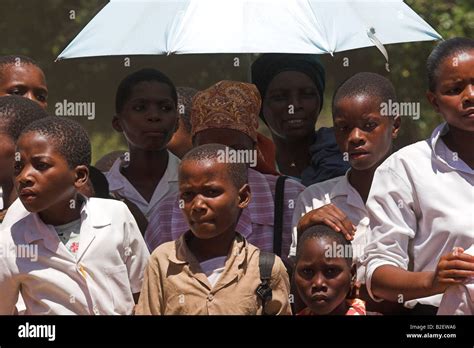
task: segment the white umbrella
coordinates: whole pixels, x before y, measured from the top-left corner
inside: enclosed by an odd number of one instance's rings
[[[364,1],[360,0],[255,0],[111,0],[86,26],[58,57],[58,59],[98,56],[209,53],[331,53],[376,45],[386,55],[383,45],[387,44],[442,39],[438,33],[401,0]]]

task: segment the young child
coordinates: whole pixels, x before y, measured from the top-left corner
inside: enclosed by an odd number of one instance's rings
[[[263,304],[256,291],[261,283],[259,265],[260,251],[235,230],[241,212],[248,206],[251,196],[247,178],[247,166],[242,163],[230,163],[220,160],[220,153],[229,149],[219,144],[209,144],[194,148],[183,157],[179,170],[179,187],[183,213],[189,225],[189,230],[176,241],[164,243],[156,249],[150,257],[136,314],[162,315],[167,314],[245,314],[249,315],[262,314],[291,314],[289,299],[289,282],[286,270],[280,258],[276,256],[271,273],[270,286],[272,290],[272,297]]]
[[[193,144],[197,146],[212,143],[217,143],[228,146],[235,153],[239,152],[244,154],[239,161],[246,161],[248,168],[248,183],[254,198],[243,212],[236,227],[236,231],[240,233],[251,243],[263,251],[272,252],[282,257],[286,262],[291,242],[291,219],[295,202],[298,196],[303,191],[304,186],[293,180],[287,179],[282,186],[277,185],[278,176],[263,174],[257,171],[255,165],[259,162],[258,139],[258,115],[261,103],[258,91],[254,85],[235,81],[221,81],[200,92],[194,97],[191,118]],[[179,206],[179,199],[175,196],[162,201],[151,219],[145,235],[145,239],[151,251],[164,242],[175,240],[189,229]],[[280,216],[282,221],[279,229],[276,221]],[[279,208],[281,208],[281,214],[277,214]]]
[[[374,299],[382,299],[390,301],[404,301],[406,307],[413,308],[412,313],[421,314],[436,314],[443,293],[450,285],[460,285],[474,276],[474,256],[462,252],[473,245],[474,235],[472,215],[474,176],[474,154],[472,148],[474,141],[474,40],[466,38],[453,38],[440,43],[429,56],[427,64],[429,82],[428,99],[436,111],[442,115],[445,121],[433,131],[431,138],[408,146],[391,155],[376,171],[367,203],[371,228],[368,234],[365,259],[367,288]]]
[[[303,230],[313,224],[326,224],[333,229],[342,233],[349,239],[353,239],[354,259],[358,268],[358,281],[364,282],[364,270],[359,261],[366,243],[365,233],[369,223],[368,214],[365,204],[376,168],[388,157],[392,150],[392,140],[397,136],[400,125],[400,118],[393,115],[381,115],[382,103],[396,102],[396,94],[392,83],[383,76],[368,72],[363,72],[354,75],[344,82],[340,86],[335,92],[332,105],[335,135],[340,151],[346,156],[351,168],[345,175],[309,186],[298,198],[293,215],[293,243],[290,255],[295,255],[297,236],[297,229]]]
[[[11,95],[17,95],[25,97],[38,103],[42,108],[46,109],[47,105],[48,91],[44,73],[35,61],[28,57],[18,55],[18,56],[9,55],[11,56],[0,56],[0,96]]]
[[[340,233],[325,225],[316,225],[308,228],[302,235],[298,243],[295,272],[295,282],[299,295],[307,307],[296,315],[366,315],[364,301],[353,297],[356,273],[356,267],[352,265],[352,247],[350,242]]]
[[[14,187],[13,173],[15,154],[15,144],[22,130],[33,121],[43,118],[48,116],[46,112],[36,103],[28,99],[18,96],[4,96],[0,98],[0,192],[0,223],[2,222],[7,210],[17,197]]]
[[[107,175],[110,191],[117,198],[123,197],[135,204],[144,215],[147,220],[158,203],[166,197],[177,194],[178,189],[177,176],[178,158],[167,150],[166,146],[178,127],[177,96],[175,87],[170,79],[159,71],[152,69],[144,69],[128,75],[119,85],[116,95],[116,115],[113,119],[113,126],[116,131],[123,133],[128,143],[129,153],[125,155],[125,160],[117,159]]]
[[[0,314],[12,314],[20,292],[26,305],[26,314],[131,314],[140,291],[143,273],[149,253],[131,214],[122,202],[95,198],[87,198],[76,193],[88,182],[88,166],[91,156],[91,146],[86,132],[78,123],[62,118],[48,117],[34,122],[24,129],[17,143],[16,149],[20,156],[15,163],[15,187],[22,203],[30,214],[5,228],[0,226],[0,249],[10,251],[0,257]]]

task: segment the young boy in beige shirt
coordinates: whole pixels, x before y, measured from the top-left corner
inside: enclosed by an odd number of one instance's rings
[[[256,292],[262,282],[259,268],[260,250],[247,242],[243,236],[236,232],[235,228],[242,210],[248,206],[251,196],[247,180],[247,169],[245,163],[231,163],[224,161],[221,155],[226,151],[225,145],[209,144],[192,149],[182,160],[179,170],[180,203],[190,229],[177,240],[165,243],[158,247],[150,257],[136,313],[156,315],[173,314],[196,314],[200,315],[221,314],[259,315],[264,314],[291,314],[289,299],[289,281],[285,267],[279,257],[275,257],[269,283],[272,293],[264,302]]]

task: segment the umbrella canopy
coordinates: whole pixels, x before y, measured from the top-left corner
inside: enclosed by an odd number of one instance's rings
[[[383,44],[442,39],[438,33],[401,0],[382,0],[372,1],[350,0],[147,0],[111,0],[86,26],[58,57],[58,59],[98,56],[209,53],[331,53],[376,45],[384,53]]]

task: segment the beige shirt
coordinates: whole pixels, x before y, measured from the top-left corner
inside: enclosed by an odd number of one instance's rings
[[[190,234],[188,231],[175,241],[162,244],[152,254],[145,272],[144,281],[139,302],[135,314],[158,315],[216,315],[257,315],[266,314],[291,315],[291,309],[289,301],[289,281],[285,266],[279,257],[275,257],[270,284],[272,290],[272,299],[266,302],[264,311],[260,298],[256,295],[256,290],[261,282],[259,268],[259,249],[249,243],[238,233],[225,264],[225,268],[215,286],[211,286],[198,261],[188,248],[186,241]]]

